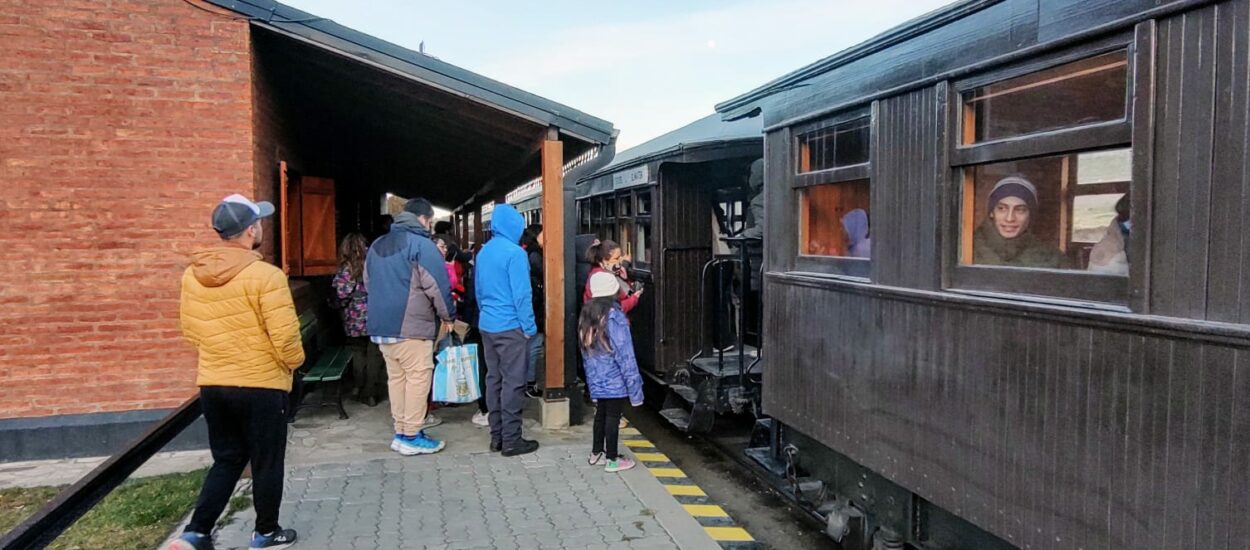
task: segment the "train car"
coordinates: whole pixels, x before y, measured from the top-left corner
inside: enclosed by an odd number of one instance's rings
[[[763,411],[773,418],[752,457],[784,479],[786,488],[848,548],[1233,548],[1250,541],[1250,301],[1250,150],[1250,0],[974,0],[958,2],[717,106],[724,119],[760,118],[765,129],[766,202]]]
[[[631,276],[642,285],[643,293],[638,306],[630,314],[638,360],[646,376],[663,387],[668,385],[676,371],[683,369],[702,346],[715,346],[714,329],[699,316],[701,295],[701,282],[704,269],[716,256],[732,254],[724,241],[743,231],[750,192],[747,179],[750,165],[763,156],[763,139],[759,118],[725,122],[714,114],[617,154],[612,163],[581,180],[576,187],[579,232],[620,242],[625,254],[632,258]]]

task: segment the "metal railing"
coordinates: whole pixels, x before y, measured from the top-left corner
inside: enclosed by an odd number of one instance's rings
[[[193,423],[202,414],[198,395],[188,400],[158,423],[74,484],[60,492],[55,498],[32,516],[0,538],[0,550],[37,550],[45,548],[111,492],[125,481],[141,466]]]

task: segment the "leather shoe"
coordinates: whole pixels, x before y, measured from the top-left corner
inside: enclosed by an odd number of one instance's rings
[[[513,446],[502,450],[502,455],[506,457],[512,457],[532,453],[536,451],[539,447],[539,443],[536,441],[523,439],[519,439]]]

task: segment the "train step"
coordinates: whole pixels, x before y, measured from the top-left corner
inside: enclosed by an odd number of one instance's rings
[[[689,386],[677,384],[670,384],[669,389],[675,394],[680,397],[688,403],[692,405],[698,400],[698,394],[697,390]]]
[[[674,426],[683,431],[688,431],[690,424],[690,413],[686,409],[680,408],[668,408],[660,411],[661,415]]]

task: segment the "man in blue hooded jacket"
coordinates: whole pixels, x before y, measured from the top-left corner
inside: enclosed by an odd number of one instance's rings
[[[403,212],[396,215],[388,233],[378,239],[367,252],[364,277],[367,291],[367,329],[372,341],[378,344],[386,362],[389,394],[395,432],[391,449],[406,456],[435,453],[443,449],[444,443],[425,434],[427,419],[427,403],[433,377],[435,339],[449,331],[455,312],[448,276],[442,255],[429,236],[434,214],[430,201],[418,198],[407,202]]]
[[[538,447],[538,442],[522,438],[522,414],[526,401],[525,388],[527,380],[527,343],[537,332],[533,309],[527,253],[518,245],[526,222],[511,205],[501,204],[494,208],[491,223],[493,236],[478,253],[475,270],[476,296],[479,307],[479,328],[483,338],[485,360],[488,368],[486,394],[492,451],[502,451],[504,456],[515,456],[534,452]]]

